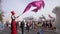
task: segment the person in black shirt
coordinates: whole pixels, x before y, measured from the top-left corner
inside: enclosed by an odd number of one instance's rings
[[[21,27],[20,25],[22,32],[22,34],[24,34],[24,21],[22,21],[21,23]]]
[[[49,22],[49,28],[53,27],[52,26],[51,19]]]

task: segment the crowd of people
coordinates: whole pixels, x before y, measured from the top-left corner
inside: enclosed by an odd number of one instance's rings
[[[26,21],[16,21],[14,20],[20,16],[15,17],[14,15],[15,15],[14,11],[11,11],[11,15],[12,13],[11,18],[11,24],[8,24],[6,22],[7,27],[8,26],[10,25],[11,27],[10,26],[11,32],[11,34],[17,34],[17,29],[20,28],[22,33],[23,34],[24,34],[24,30],[27,30],[29,33],[30,29],[31,29],[35,31],[39,30],[40,29],[47,30],[47,29],[51,30],[55,30],[57,28],[52,25],[53,21],[51,20],[38,21],[37,20],[37,24],[35,21],[29,21],[29,20],[25,22]],[[20,24],[19,25],[19,23],[20,23]]]
[[[22,32],[22,34],[24,33],[24,29],[25,30],[29,32],[31,30],[32,30],[36,31],[42,28],[44,30],[48,30],[46,29],[51,30],[55,30],[57,28],[55,27],[54,27],[52,23],[53,23],[52,20],[46,20],[44,21],[39,21],[36,23],[37,22],[32,22],[32,23],[29,21],[23,22],[25,21],[20,21],[16,22],[16,27],[17,29],[20,28]],[[20,23],[20,24],[19,25],[19,23]],[[7,25],[7,24],[6,23],[6,25]],[[10,24],[9,23],[9,25],[10,25]]]

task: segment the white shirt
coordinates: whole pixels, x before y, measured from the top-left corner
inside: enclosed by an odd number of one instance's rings
[[[10,17],[13,19],[17,19],[16,18],[14,15]]]

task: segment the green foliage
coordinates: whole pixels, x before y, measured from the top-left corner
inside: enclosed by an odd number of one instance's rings
[[[4,16],[2,16],[3,14],[0,9],[0,21],[4,20],[3,19],[2,17]]]

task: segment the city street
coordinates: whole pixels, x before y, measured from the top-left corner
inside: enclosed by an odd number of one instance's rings
[[[60,0],[0,0],[0,34],[60,34],[60,3],[59,5],[60,1]]]
[[[0,34],[11,34],[11,32],[10,28],[8,28],[5,24],[5,28],[4,29]],[[27,30],[24,30],[24,34],[37,34],[37,30],[35,31],[31,29],[30,29],[29,33]],[[42,34],[58,34],[50,31],[48,32],[46,31]],[[21,34],[22,33],[20,29],[21,28],[18,28],[17,33],[17,34]]]

